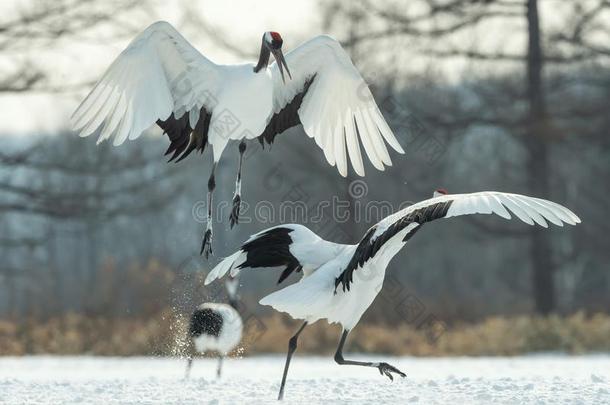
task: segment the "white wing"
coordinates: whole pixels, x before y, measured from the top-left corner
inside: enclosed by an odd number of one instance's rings
[[[546,220],[558,226],[563,226],[563,222],[573,225],[581,222],[578,216],[568,209],[556,203],[543,199],[516,194],[491,191],[466,194],[448,194],[422,201],[406,208],[386,218],[377,224],[376,234],[380,234],[391,225],[408,216],[417,216],[424,222],[440,218],[445,218],[473,214],[495,214],[507,219],[511,218],[510,212],[529,225],[537,224],[544,227],[548,226]]]
[[[292,81],[286,77],[286,83],[283,82],[276,61],[271,67],[274,83],[274,112],[278,113],[300,93],[309,79],[314,78],[301,103],[298,114],[304,129],[308,136],[314,138],[317,145],[323,149],[326,159],[332,166],[336,165],[341,175],[347,176],[347,165],[346,146],[353,169],[358,174],[364,177],[364,169],[360,147],[360,140],[372,165],[379,170],[384,170],[384,164],[390,166],[391,162],[385,142],[400,154],[404,152],[382,115],[366,83],[351,61],[347,54],[336,40],[328,36],[317,36],[286,54],[285,59],[292,75]]]
[[[335,288],[342,284],[343,290],[350,290],[350,285],[353,281],[353,273],[367,262],[375,257],[383,246],[394,247],[392,255],[396,253],[411,236],[419,229],[422,224],[438,219],[473,214],[495,214],[507,219],[511,218],[509,210],[521,220],[531,225],[538,224],[547,228],[547,220],[555,225],[562,226],[564,222],[573,225],[581,222],[579,218],[570,210],[560,205],[550,201],[521,195],[491,191],[466,194],[458,194],[444,195],[419,202],[404,209],[384,219],[369,229],[358,245],[351,259],[346,268],[335,281]]]
[[[169,23],[161,21],[151,25],[134,39],[129,45],[113,62],[93,89],[72,115],[72,124],[75,130],[79,130],[81,136],[88,136],[103,126],[98,143],[114,135],[114,145],[120,145],[127,139],[135,139],[146,129],[158,120],[166,120],[173,111],[176,118],[182,117],[185,112],[190,112],[189,120],[193,129],[198,119],[199,112],[202,106],[212,111],[217,87],[218,72],[217,66],[202,55],[185,40]]]

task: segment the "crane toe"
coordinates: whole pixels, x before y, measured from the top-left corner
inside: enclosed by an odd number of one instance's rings
[[[392,381],[393,381],[393,377],[392,373],[395,373],[399,375],[404,378],[407,375],[395,367],[387,363],[383,362],[379,364],[378,369],[381,375],[385,375],[386,376]]]
[[[241,203],[241,198],[239,194],[236,194],[233,199],[233,205],[231,213],[229,218],[230,222],[230,225],[231,229],[236,225],[239,223],[239,218]]]
[[[212,249],[212,229],[208,228],[205,233],[203,238],[202,243],[200,254],[204,255],[204,256],[207,260],[211,254],[212,255],[213,254]]]

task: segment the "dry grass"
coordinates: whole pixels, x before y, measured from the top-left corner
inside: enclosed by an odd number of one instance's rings
[[[107,355],[139,355],[172,353],[173,348],[178,345],[175,339],[174,329],[179,320],[169,313],[164,313],[156,317],[148,320],[128,318],[118,319],[107,319],[100,317],[87,317],[77,314],[70,314],[43,322],[28,320],[19,324],[11,321],[0,321],[0,355],[47,354],[84,354]]]
[[[408,325],[360,325],[355,328],[348,340],[350,351],[422,356],[461,355],[512,355],[542,351],[559,351],[571,353],[610,351],[610,316],[603,314],[585,316],[582,312],[566,317],[555,316],[545,317],[522,316],[506,318],[502,317],[489,318],[479,323],[454,325],[434,334],[432,339],[428,330],[414,328]],[[325,322],[318,322],[304,331],[299,340],[299,352],[332,353],[339,339],[340,327],[329,327]],[[292,321],[288,323],[280,315],[264,320],[269,329],[252,347],[252,351],[261,352],[284,352],[289,338],[298,324]]]
[[[424,356],[455,355],[512,355],[540,351],[561,351],[571,353],[610,351],[610,316],[603,314],[587,316],[581,312],[567,317],[554,316],[544,317],[521,316],[508,318],[494,317],[475,324],[457,324],[435,333],[432,338],[429,330],[417,329],[407,325],[385,325],[363,324],[358,326],[350,336],[348,344],[350,352],[361,352]],[[147,319],[122,318],[110,319],[72,314],[42,322],[27,320],[20,323],[8,320],[0,321],[0,355],[47,354],[142,355],[183,355],[189,346],[185,338],[186,322],[184,317],[167,310],[157,316]],[[246,329],[242,346],[234,355],[285,352],[288,340],[300,323],[278,314],[260,319],[252,317],[245,320]],[[330,326],[323,322],[319,322],[306,328],[299,340],[299,353],[328,354],[334,352],[341,330],[337,325]]]

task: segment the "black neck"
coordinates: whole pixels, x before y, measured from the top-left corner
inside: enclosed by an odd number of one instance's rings
[[[265,44],[264,39],[264,37],[261,45],[261,49],[259,57],[259,60],[257,64],[254,68],[254,72],[257,73],[261,70],[267,67],[269,62],[270,56],[270,52],[267,46]]]

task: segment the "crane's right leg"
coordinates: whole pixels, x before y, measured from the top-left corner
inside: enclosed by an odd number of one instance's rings
[[[193,357],[194,356],[190,355],[189,356],[187,359],[187,366],[185,374],[185,379],[189,379],[190,373],[192,366],[193,361]]]
[[[395,373],[399,375],[403,378],[407,376],[401,371],[395,367],[387,363],[383,362],[366,362],[350,360],[343,359],[343,348],[347,337],[349,333],[349,330],[344,330],[341,337],[336,353],[334,358],[337,363],[341,365],[353,365],[377,368],[382,376],[384,375],[393,381],[393,377],[392,373]]]
[[[207,260],[212,253],[212,235],[213,237],[212,226],[213,221],[212,218],[212,212],[213,192],[215,188],[215,179],[214,174],[216,165],[215,161],[212,166],[211,173],[208,183],[207,210],[207,221],[206,230],[203,237],[201,249],[200,254],[204,255]]]
[[[297,347],[297,341],[300,334],[304,329],[307,326],[308,322],[304,322],[300,328],[299,328],[294,336],[290,338],[289,342],[288,349],[287,357],[283,374],[282,380],[278,397],[278,400],[282,400],[284,393],[284,389],[291,358]]]
[[[217,372],[217,378],[220,378],[221,376],[223,360],[224,355],[219,355],[218,359]]]
[[[241,181],[242,177],[241,174],[242,170],[243,156],[246,149],[246,144],[244,140],[242,140],[239,145],[239,163],[235,191],[233,199],[233,205],[232,210],[230,216],[230,227],[232,228],[238,224],[239,216],[241,205]]]

